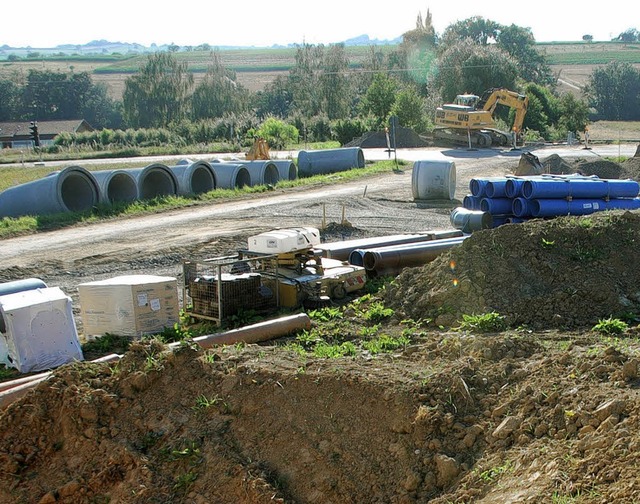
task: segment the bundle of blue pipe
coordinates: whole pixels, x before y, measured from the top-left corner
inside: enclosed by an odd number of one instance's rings
[[[636,180],[602,179],[595,176],[571,175],[541,175],[539,176],[513,176],[480,178],[472,179],[469,185],[470,193],[463,198],[463,207],[469,210],[479,210],[491,214],[494,227],[509,222],[520,222],[532,218],[546,218],[567,215],[587,215],[598,211],[622,209],[631,210],[640,208],[640,185]]]

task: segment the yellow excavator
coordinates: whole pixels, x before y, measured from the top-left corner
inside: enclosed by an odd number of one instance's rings
[[[486,91],[481,97],[473,94],[466,94],[458,95],[453,103],[436,108],[434,138],[454,143],[480,147],[489,147],[493,145],[498,145],[502,146],[511,144],[515,147],[522,144],[522,128],[528,105],[528,96],[503,88],[493,88]],[[515,117],[511,132],[507,132],[497,129],[494,114],[497,105],[502,105],[515,109]]]

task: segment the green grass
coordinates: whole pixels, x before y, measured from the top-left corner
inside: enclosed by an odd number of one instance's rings
[[[463,314],[463,319],[460,323],[458,330],[465,330],[482,333],[493,332],[499,332],[505,330],[507,326],[504,316],[494,312],[476,315]]]

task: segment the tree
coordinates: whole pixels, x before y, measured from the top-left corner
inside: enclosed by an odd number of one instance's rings
[[[178,63],[175,57],[169,53],[158,52],[149,56],[145,65],[141,67],[139,73],[125,80],[125,89],[123,95],[124,113],[125,121],[130,127],[139,128],[165,127],[174,122],[178,122],[187,115],[187,109],[189,94],[193,84],[193,75],[187,72],[187,63]]]
[[[515,89],[518,70],[516,61],[504,51],[493,45],[484,45],[474,44],[470,39],[463,39],[449,46],[439,57],[433,84],[445,101],[452,101],[456,95],[463,93],[472,93],[481,95],[485,90],[496,87],[504,87],[510,89]]]
[[[13,81],[6,79],[0,79],[0,122],[5,121],[11,121],[19,118],[19,114],[21,106],[21,91],[18,85],[16,85]]]
[[[235,80],[235,73],[225,68],[217,51],[210,54],[212,59],[204,79],[196,87],[191,98],[191,111],[194,119],[215,118],[222,117],[227,114],[237,114],[246,110],[249,98],[249,92]]]
[[[322,106],[322,110],[330,120],[333,120],[346,117],[348,112],[350,89],[350,85],[346,75],[348,69],[349,61],[345,53],[344,44],[335,44],[330,46],[324,54],[323,63],[323,72],[320,74],[319,81],[322,96],[321,100]]]
[[[283,76],[279,76],[266,86],[264,90],[256,93],[251,100],[254,108],[258,117],[266,117],[270,115],[277,117],[284,118],[290,114],[293,106],[293,96],[289,86],[289,82],[287,78]]]
[[[497,38],[497,46],[503,50],[516,60],[520,71],[519,75],[523,80],[533,82],[540,84],[550,84],[554,82],[553,75],[545,56],[537,49],[535,39],[530,28],[523,28],[513,24],[512,25],[499,27]]]
[[[391,108],[390,114],[398,117],[399,124],[404,127],[412,129],[418,133],[422,133],[426,132],[430,121],[427,120],[427,116],[423,101],[413,86],[406,86],[396,95],[396,99]]]
[[[393,105],[395,101],[395,95],[398,88],[398,83],[391,77],[387,74],[383,73],[376,74],[372,83],[367,90],[361,102],[361,110],[365,115],[370,114],[376,118],[378,128],[385,124],[390,114]]]
[[[589,34],[586,34],[582,36],[582,40],[586,42],[592,42],[593,40],[593,36]]]
[[[553,77],[545,56],[538,51],[532,32],[529,28],[523,28],[516,25],[505,26],[493,21],[476,16],[453,24],[446,29],[439,46],[439,54],[444,54],[453,46],[457,45],[463,39],[470,43],[485,46],[496,46],[508,54],[517,62],[519,69],[519,75],[523,80],[535,82],[542,84],[549,84],[553,83]]]
[[[257,136],[264,138],[270,147],[276,150],[283,150],[288,144],[297,143],[299,135],[298,131],[294,126],[286,124],[281,120],[274,118],[267,118],[260,127],[257,132]]]
[[[640,33],[637,29],[630,28],[624,32],[620,33],[617,37],[612,40],[616,41],[628,43],[632,43],[640,40]]]
[[[570,93],[565,93],[560,96],[559,103],[559,113],[560,117],[558,122],[559,126],[569,132],[580,132],[584,131],[589,122],[589,109],[588,105],[584,100],[580,100]]]
[[[40,71],[31,69],[21,93],[21,116],[26,119],[33,118],[44,120],[76,119],[83,118],[95,127],[108,126],[119,126],[120,118],[118,106],[107,94],[106,85],[94,85],[88,72],[73,73],[66,73],[47,71]]]
[[[598,118],[606,120],[640,120],[640,71],[634,68],[631,64],[614,61],[603,67],[596,68],[591,75],[586,90],[586,94],[589,98],[590,105],[596,109]]]
[[[458,43],[459,39],[467,39],[476,44],[486,45],[490,42],[496,42],[501,26],[499,23],[485,19],[479,15],[459,21],[448,26],[441,38],[440,46],[441,50],[445,50],[449,47]]]

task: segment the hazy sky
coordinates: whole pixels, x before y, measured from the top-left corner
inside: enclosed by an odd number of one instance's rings
[[[377,39],[392,39],[415,27],[417,16],[430,10],[435,30],[439,35],[450,24],[476,15],[506,25],[512,24],[531,29],[537,42],[581,40],[583,35],[590,34],[596,41],[607,40],[630,28],[640,29],[640,7],[635,0],[614,0],[595,3],[584,1],[507,1],[503,0],[475,1],[466,0],[427,2],[420,0],[400,0],[393,2],[338,0],[321,0],[310,2],[302,0],[237,0],[211,1],[182,0],[178,1],[112,0],[105,2],[30,0],[26,2],[4,2],[0,13],[3,21],[0,33],[0,46],[43,48],[66,44],[81,44],[100,39],[116,42],[139,43],[145,45],[174,43],[181,46],[207,43],[211,45],[270,46],[276,44],[331,44],[364,34]]]

